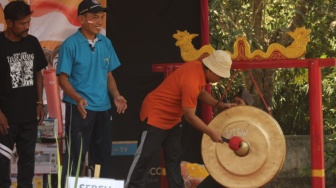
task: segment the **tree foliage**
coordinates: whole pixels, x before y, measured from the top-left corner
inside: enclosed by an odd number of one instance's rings
[[[251,45],[251,51],[258,49],[265,51],[269,45],[276,42],[286,46],[290,45],[292,40],[285,32],[291,31],[298,27],[304,26],[312,30],[310,37],[311,39],[307,47],[306,58],[315,58],[336,57],[336,1],[328,0],[278,0],[274,1],[266,0],[239,0],[235,1],[223,0],[209,0],[210,14],[210,41],[214,48],[233,51],[233,45],[237,36],[245,36]],[[272,107],[274,116],[282,127],[285,134],[309,134],[308,74],[306,69],[296,69],[277,69],[251,70],[259,88],[267,102],[267,105]],[[326,132],[332,134],[335,130],[335,98],[332,94],[335,87],[335,68],[323,68],[323,107],[325,128]],[[237,85],[236,88],[244,88],[251,91],[257,99],[256,106],[263,108],[263,105],[248,74],[244,73],[238,73],[242,76],[236,78]],[[226,83],[220,83],[213,86],[213,93],[217,93],[217,98],[221,91],[217,89],[225,87],[220,85]],[[265,85],[271,85],[271,87],[265,87]]]

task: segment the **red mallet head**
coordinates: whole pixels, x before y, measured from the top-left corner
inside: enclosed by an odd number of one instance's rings
[[[237,136],[232,136],[234,137],[231,137],[229,141],[229,145],[230,149],[234,150],[235,151],[239,150],[242,143],[242,139],[241,138]]]

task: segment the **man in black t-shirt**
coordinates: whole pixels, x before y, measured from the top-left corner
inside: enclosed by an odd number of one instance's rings
[[[42,99],[43,81],[41,70],[48,65],[41,47],[37,38],[28,34],[32,11],[30,10],[30,6],[23,1],[12,1],[4,8],[4,12],[7,28],[4,32],[0,33],[0,128],[0,188],[8,188],[11,186],[10,173],[10,160],[12,156],[12,152],[15,144],[19,159],[18,162],[18,173],[17,177],[18,187],[25,188],[32,188],[32,182],[34,174],[34,166],[35,148],[37,136],[37,125],[42,123],[44,115]]]

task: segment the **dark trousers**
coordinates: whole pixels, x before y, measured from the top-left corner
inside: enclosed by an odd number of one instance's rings
[[[35,161],[34,159],[35,155],[35,149],[37,137],[37,122],[30,122],[32,123],[18,124],[10,124],[9,134],[5,135],[0,135],[0,188],[9,188],[11,184],[10,175],[10,161],[12,157],[18,157],[17,168],[18,172],[17,177],[18,188],[32,188],[32,183],[34,175],[34,171]],[[14,147],[14,143],[16,143],[17,156],[14,153],[14,156],[11,155]]]
[[[111,135],[112,123],[112,117],[110,111],[93,111],[87,110],[87,117],[83,120],[78,110],[76,105],[67,103],[66,106],[66,130],[65,130],[67,147],[64,155],[62,169],[62,188],[64,188],[67,175],[68,176],[76,176],[77,167],[79,170],[79,176],[81,174],[85,160],[86,153],[89,152],[89,166],[94,166],[97,164],[101,165],[100,177],[105,178],[111,178],[111,161],[112,139]]]
[[[224,188],[224,186],[223,186],[214,179],[213,178],[211,175],[209,175],[196,187],[199,188]]]
[[[176,125],[171,129],[167,130],[160,129],[150,125],[144,123],[138,148],[135,154],[134,159],[129,171],[128,176],[125,182],[125,188],[144,188],[147,180],[148,172],[150,167],[149,165],[155,152],[160,152],[160,147],[162,146],[164,153],[164,158],[166,170],[167,171],[168,183],[169,188],[184,188],[184,182],[181,173],[181,168],[180,166],[182,153],[181,140],[182,126],[180,123]]]

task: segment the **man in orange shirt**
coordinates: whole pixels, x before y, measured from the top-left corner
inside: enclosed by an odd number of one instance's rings
[[[182,178],[180,165],[182,153],[181,140],[182,127],[181,122],[182,115],[192,125],[200,131],[210,136],[214,142],[223,143],[221,133],[214,130],[207,126],[196,114],[197,101],[199,100],[212,106],[216,106],[218,101],[205,90],[206,82],[214,83],[220,81],[221,79],[230,77],[230,70],[232,62],[230,56],[226,51],[218,50],[202,60],[202,62],[198,61],[188,62],[184,64],[165,79],[157,88],[147,95],[142,105],[140,116],[143,123],[141,137],[138,143],[138,148],[136,152],[125,183],[125,188],[141,188],[145,187],[150,162],[154,153],[159,151],[161,145],[164,152],[164,157],[168,180],[168,184],[170,188],[184,188],[184,183]],[[230,103],[220,103],[218,107],[222,109],[229,108],[236,104]]]

